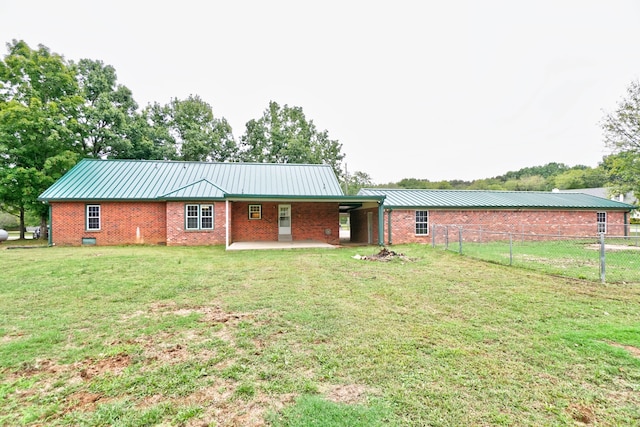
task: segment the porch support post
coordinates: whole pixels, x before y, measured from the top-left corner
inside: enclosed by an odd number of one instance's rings
[[[225,200],[225,249],[227,250],[229,247],[230,242],[229,241],[230,236],[229,229],[229,200]]]
[[[384,210],[382,201],[378,201],[378,245],[380,246],[384,246]]]
[[[388,209],[387,212],[388,217],[387,218],[387,225],[388,231],[387,229],[388,239],[388,244],[392,246],[392,209]]]

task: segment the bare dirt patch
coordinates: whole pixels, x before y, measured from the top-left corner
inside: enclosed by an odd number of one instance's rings
[[[81,367],[79,371],[80,377],[85,380],[88,380],[96,376],[99,376],[106,373],[109,373],[117,375],[122,373],[131,363],[131,359],[129,355],[125,354],[121,354],[97,360],[91,359],[87,359],[81,363]]]
[[[640,246],[622,245],[609,244],[605,244],[605,251],[636,251],[640,250]],[[592,245],[587,245],[587,248],[594,250],[600,250],[600,244],[590,244]]]
[[[568,411],[573,419],[578,422],[587,425],[593,424],[596,420],[595,414],[593,410],[587,406],[579,404],[572,404],[568,406]]]
[[[349,384],[347,385],[334,385],[328,386],[323,390],[321,390],[325,395],[327,399],[335,403],[354,404],[363,404],[367,395],[373,391],[369,387],[358,384]]]

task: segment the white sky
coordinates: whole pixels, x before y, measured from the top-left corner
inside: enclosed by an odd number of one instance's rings
[[[215,116],[227,118],[237,139],[244,133],[247,120],[260,118],[270,101],[302,107],[308,119],[342,143],[349,172],[365,171],[379,184],[411,177],[438,180],[488,178],[525,167],[557,162],[595,167],[606,153],[598,123],[606,111],[613,110],[631,81],[640,78],[640,4],[637,0],[437,1],[284,1],[136,1],[0,0],[0,43],[22,38],[34,49],[40,43],[70,60],[97,59],[115,67],[119,82],[130,88],[141,107],[155,101],[162,103],[195,94],[213,106]]]

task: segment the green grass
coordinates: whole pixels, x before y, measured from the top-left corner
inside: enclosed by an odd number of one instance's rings
[[[600,250],[598,238],[584,239],[541,241],[521,241],[515,238],[510,249],[509,241],[496,241],[480,243],[468,242],[463,242],[462,253],[467,256],[502,264],[540,271],[544,273],[594,281],[600,281]],[[616,244],[616,249],[607,249],[605,253],[605,280],[610,283],[635,282],[640,282],[640,240],[637,236],[629,238],[609,238],[605,241],[608,248]],[[459,242],[449,243],[449,250],[459,252]]]
[[[413,261],[374,262],[352,259],[354,254],[371,255],[377,248],[224,252],[224,248],[103,247],[20,249],[0,251],[0,409],[0,425],[254,425],[264,423],[275,426],[356,425],[575,425],[581,423],[604,425],[640,424],[640,283],[603,284],[552,277],[533,271],[480,262],[422,244],[393,247]]]

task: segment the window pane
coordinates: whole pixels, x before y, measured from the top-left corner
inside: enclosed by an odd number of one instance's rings
[[[186,229],[198,229],[199,214],[198,210],[199,206],[197,205],[186,205]]]
[[[100,230],[100,205],[88,205],[87,208],[87,230]]]
[[[203,205],[202,204],[200,213],[201,215],[201,228],[204,229],[212,229],[213,227],[213,206],[211,205]]]
[[[187,229],[197,229],[198,227],[198,219],[196,218],[187,218]]]
[[[428,211],[415,211],[416,218],[415,229],[415,233],[419,235],[428,235]]]

